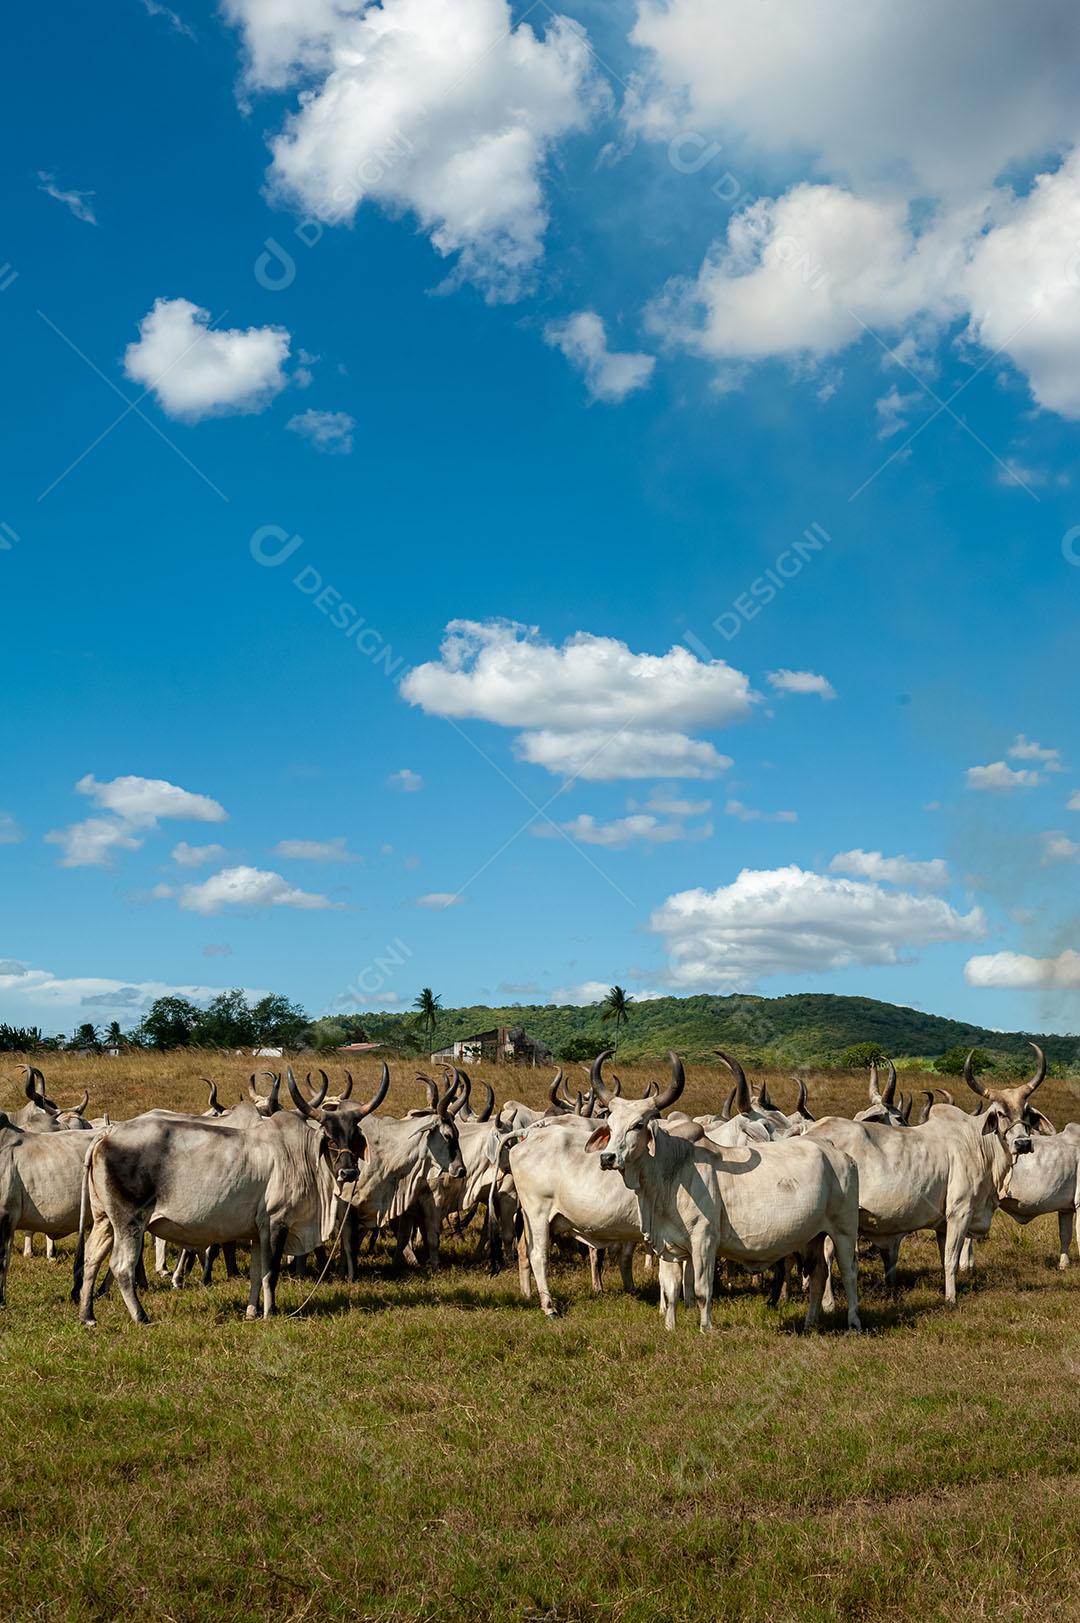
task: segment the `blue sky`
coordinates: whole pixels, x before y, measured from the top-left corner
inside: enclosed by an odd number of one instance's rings
[[[123,0],[107,24],[74,4],[12,18],[11,81],[1,107],[7,175],[0,301],[8,367],[0,567],[8,625],[0,1018],[62,1030],[85,1018],[131,1021],[161,989],[285,990],[315,1012],[407,1005],[423,983],[450,1002],[579,999],[616,980],[636,991],[859,992],[1007,1028],[1077,1029],[1080,790],[1073,649],[1080,571],[1075,445],[1080,396],[1080,124],[1072,83],[1078,22],[1055,0],[1034,28],[972,8],[868,4],[857,36],[835,0],[507,8],[502,0],[387,0],[383,7],[233,0],[224,9]]]

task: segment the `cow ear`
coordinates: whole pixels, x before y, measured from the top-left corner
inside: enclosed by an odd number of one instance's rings
[[[985,1114],[981,1131],[984,1136],[998,1131],[1000,1123],[1000,1112],[998,1108],[992,1105]]]
[[[1026,1114],[1039,1133],[1046,1136],[1056,1136],[1056,1131],[1049,1119],[1039,1111],[1029,1107]]]
[[[595,1130],[584,1145],[584,1151],[589,1152],[598,1151],[608,1144],[610,1137],[610,1130],[606,1123]]]
[[[648,1143],[648,1152],[651,1156],[655,1156],[656,1152],[656,1131],[654,1123],[649,1123],[647,1127]]]

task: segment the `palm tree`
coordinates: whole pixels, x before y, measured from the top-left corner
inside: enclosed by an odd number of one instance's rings
[[[124,1039],[120,1024],[119,1022],[114,1020],[109,1025],[105,1037],[105,1041],[108,1046],[119,1047],[123,1046]]]
[[[613,1020],[615,1025],[615,1036],[613,1052],[617,1052],[620,1028],[630,1017],[630,1005],[634,1000],[622,987],[616,985],[611,987],[601,1007],[601,1017],[603,1021]]]
[[[441,1008],[441,999],[439,995],[434,994],[431,988],[424,987],[414,1001],[414,1006],[419,1012],[419,1020],[428,1033],[428,1041],[429,1053],[433,1043],[433,1035]]]

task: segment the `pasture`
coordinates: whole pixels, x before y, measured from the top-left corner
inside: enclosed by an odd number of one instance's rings
[[[244,1323],[244,1281],[174,1291],[151,1276],[148,1328],[133,1325],[114,1292],[100,1304],[98,1329],[81,1330],[69,1297],[73,1240],[61,1242],[59,1263],[13,1257],[3,1335],[0,1601],[12,1618],[511,1620],[685,1620],[717,1617],[954,1619],[1080,1616],[1080,1266],[1060,1276],[1054,1218],[1021,1229],[1000,1212],[952,1313],[941,1304],[936,1245],[928,1235],[904,1242],[899,1301],[886,1295],[876,1257],[859,1268],[864,1336],[845,1335],[839,1311],[819,1337],[801,1335],[801,1301],[771,1309],[747,1281],[719,1292],[711,1338],[684,1312],[672,1336],[658,1322],[656,1278],[637,1267],[637,1293],[627,1300],[612,1266],[603,1298],[590,1296],[587,1267],[568,1252],[552,1270],[563,1317],[551,1323],[519,1295],[514,1267],[493,1278],[471,1260],[476,1228],[446,1242],[441,1273],[392,1275],[388,1249],[377,1250],[354,1287],[329,1278],[297,1319],[311,1281],[282,1279],[277,1320]],[[208,1073],[230,1103],[245,1085],[252,1064],[231,1056],[83,1058],[44,1056],[50,1096],[65,1104],[89,1087],[92,1111],[119,1119],[155,1104],[202,1110]],[[851,1114],[866,1102],[861,1078],[807,1074],[812,1111]],[[543,1103],[548,1074],[475,1067],[505,1096]],[[729,1085],[717,1069],[690,1067],[685,1108],[717,1108]],[[410,1065],[396,1064],[384,1111],[399,1114],[424,1099]],[[1038,1102],[1058,1127],[1080,1115],[1069,1085],[1048,1079]],[[0,1105],[22,1103],[20,1075],[5,1055]],[[665,1067],[618,1067],[627,1091],[638,1091]],[[773,1098],[788,1107],[795,1093],[787,1076],[768,1075]],[[378,1074],[371,1061],[353,1067],[359,1091]]]

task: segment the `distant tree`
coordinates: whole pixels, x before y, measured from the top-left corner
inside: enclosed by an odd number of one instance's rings
[[[630,1006],[634,1000],[625,990],[618,985],[614,985],[610,989],[601,1006],[601,1018],[603,1022],[613,1021],[615,1029],[613,1051],[617,1053],[621,1026],[630,1019]]]
[[[978,1048],[972,1050],[967,1046],[957,1046],[949,1049],[935,1060],[934,1069],[939,1074],[953,1076],[962,1075],[968,1054],[972,1053],[972,1069],[976,1075],[990,1068],[992,1063],[985,1051]]]
[[[33,1053],[42,1045],[41,1031],[36,1027],[18,1028],[8,1024],[0,1024],[0,1052]]]
[[[850,1046],[841,1053],[839,1062],[842,1067],[854,1069],[864,1069],[873,1064],[882,1064],[886,1058],[885,1051],[877,1043],[865,1041]]]
[[[347,1036],[341,1021],[335,1017],[323,1017],[311,1023],[306,1032],[308,1043],[319,1053],[329,1053],[351,1040],[363,1039],[351,1039]]]
[[[302,1007],[279,994],[269,994],[255,1003],[249,1012],[256,1044],[295,1048],[301,1045],[310,1023],[307,1015]]]
[[[235,988],[219,994],[199,1013],[190,1035],[190,1041],[194,1046],[217,1048],[232,1048],[249,1046],[254,1042],[255,1028],[252,1014],[242,989]]]
[[[68,1044],[68,1048],[74,1051],[92,1050],[96,1051],[100,1049],[100,1041],[99,1034],[95,1025],[89,1022],[84,1022],[77,1027]]]
[[[105,1045],[111,1047],[120,1047],[125,1046],[126,1041],[119,1022],[115,1020],[108,1024],[104,1039]]]
[[[558,1060],[569,1063],[581,1062],[590,1063],[601,1049],[601,1041],[597,1036],[577,1035],[569,1038],[558,1047],[556,1056]]]
[[[441,998],[428,987],[423,987],[414,1001],[414,1006],[418,1012],[419,1025],[427,1032],[429,1053],[433,1045],[434,1033],[441,1008]]]
[[[138,1036],[149,1047],[165,1050],[188,1046],[202,1011],[188,999],[176,996],[167,996],[154,1000],[138,1028]]]

